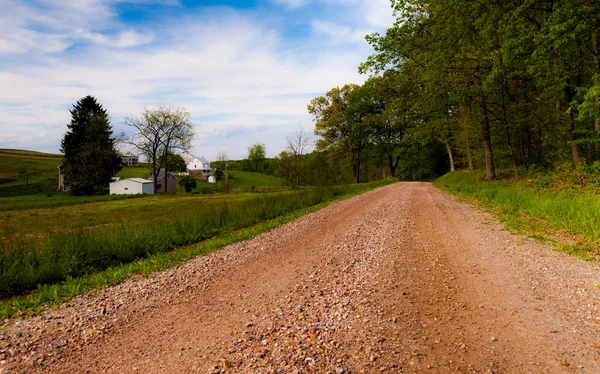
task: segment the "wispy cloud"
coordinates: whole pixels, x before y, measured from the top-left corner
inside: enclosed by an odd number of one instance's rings
[[[95,0],[55,2],[48,0],[32,2],[7,0],[10,6],[9,13],[0,15],[0,104],[0,146],[57,152],[68,121],[70,106],[84,95],[93,94],[109,111],[115,131],[121,130],[124,116],[139,114],[142,105],[171,104],[184,107],[192,113],[197,135],[193,151],[211,157],[221,150],[227,150],[231,158],[245,157],[247,146],[257,141],[266,142],[269,156],[277,155],[284,145],[285,136],[299,124],[309,127],[312,119],[305,110],[309,100],[331,88],[349,82],[362,82],[365,78],[357,74],[357,66],[371,51],[362,40],[365,33],[376,29],[371,21],[354,19],[356,7],[368,6],[366,2],[351,2],[338,9],[335,15],[320,14],[318,21],[303,14],[304,34],[297,33],[296,27],[287,26],[287,11],[279,14],[272,9],[242,10],[228,7],[185,9],[177,2],[155,2],[172,7],[168,18],[154,14],[151,23],[129,21],[120,17],[119,8],[125,2],[114,0]],[[322,0],[314,0],[312,6],[333,7]],[[145,7],[152,0],[135,1],[134,6]],[[351,24],[342,23],[339,16],[343,11]],[[301,2],[288,1],[284,6],[302,6]],[[262,17],[265,13],[274,14],[269,20]],[[293,22],[300,22],[297,14]]]

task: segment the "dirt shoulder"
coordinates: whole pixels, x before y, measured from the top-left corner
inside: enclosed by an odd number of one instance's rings
[[[59,309],[24,321],[12,320],[4,321],[5,332],[0,334],[0,373],[35,372],[269,373],[476,372],[509,373],[600,372],[600,265],[571,258],[530,240],[511,235],[485,213],[479,212],[425,183],[398,183],[343,201],[247,241],[238,243],[170,270],[76,298]]]

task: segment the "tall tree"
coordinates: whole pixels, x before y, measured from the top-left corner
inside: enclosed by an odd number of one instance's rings
[[[114,175],[122,168],[120,155],[115,148],[115,140],[106,110],[91,96],[86,96],[78,101],[70,112],[72,117],[68,130],[61,143],[61,151],[64,155],[63,166],[65,177],[65,183],[71,186],[72,193],[76,195],[85,194],[89,195],[102,194]]]
[[[301,176],[303,169],[303,156],[311,141],[311,136],[309,132],[299,125],[293,132],[286,137],[287,144],[286,148],[289,154],[293,157],[294,163],[293,171],[294,175],[293,182],[296,186],[300,186]]]
[[[315,123],[315,134],[321,138],[316,141],[316,148],[321,151],[327,150],[341,155],[347,158],[352,166],[354,183],[360,183],[360,172],[363,153],[369,142],[369,126],[363,121],[364,117],[365,102],[361,100],[361,93],[354,94],[352,93],[360,87],[353,84],[348,84],[341,87],[336,87],[327,92],[325,96],[314,98],[308,106],[309,113],[313,115]]]
[[[256,143],[248,148],[248,159],[250,163],[253,167],[252,171],[257,172],[259,171],[259,166],[262,165],[266,158],[266,146],[262,143]]]
[[[129,143],[134,146],[146,156],[152,168],[154,187],[154,193],[158,192],[157,184],[158,176],[161,166],[161,160],[166,160],[165,167],[165,192],[168,192],[168,185],[167,181],[169,170],[169,153],[177,149],[183,151],[189,150],[194,134],[190,117],[192,115],[183,108],[175,108],[168,106],[161,106],[155,109],[144,108],[139,118],[128,118],[124,121],[127,125],[133,127],[136,131]]]

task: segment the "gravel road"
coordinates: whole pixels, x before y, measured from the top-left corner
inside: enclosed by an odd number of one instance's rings
[[[560,254],[530,239],[512,235],[486,213],[480,212],[426,183],[397,183],[342,201],[259,236],[149,277],[135,277],[122,284],[78,297],[59,308],[26,320],[6,319],[0,332],[0,373],[196,373],[500,373],[600,373],[600,265]]]

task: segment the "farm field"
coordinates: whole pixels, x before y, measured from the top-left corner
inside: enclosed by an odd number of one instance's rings
[[[51,180],[56,181],[57,175],[57,167],[62,163],[62,156],[58,155],[22,150],[0,149],[0,197],[35,194],[41,192],[41,183]]]
[[[231,177],[232,184],[232,188],[237,189],[245,189],[271,187],[282,187],[287,185],[286,181],[284,179],[273,176],[255,172],[249,172],[234,170],[228,172]]]
[[[90,202],[85,204],[74,204],[66,206],[7,211],[0,222],[0,237],[5,237],[17,234],[21,235],[42,234],[55,231],[76,229],[104,225],[115,225],[135,222],[139,224],[161,221],[165,222],[175,219],[185,214],[182,212],[192,212],[209,204],[232,203],[246,200],[257,195],[249,193],[240,194],[192,195],[151,195],[142,196],[132,199],[124,199],[113,201]],[[75,197],[64,194],[63,201],[82,199],[86,197]],[[105,195],[95,198],[109,197]]]
[[[391,182],[385,181],[378,183],[305,189],[255,194],[249,193],[205,195],[160,195],[141,197],[136,199],[83,204],[62,207],[7,211],[0,225],[0,286],[0,297],[12,296],[45,285],[63,281],[151,256],[257,224],[326,201],[367,190]]]

